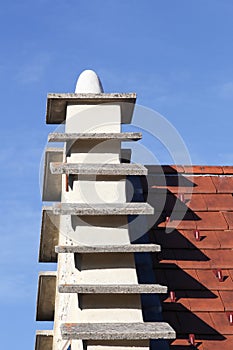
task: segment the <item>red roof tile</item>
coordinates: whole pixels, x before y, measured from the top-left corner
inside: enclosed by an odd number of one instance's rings
[[[212,269],[213,268],[227,269],[231,269],[233,266],[233,250],[231,249],[226,249],[220,253],[220,250],[209,250],[204,252],[209,255],[208,256],[210,259]]]
[[[233,327],[230,323],[228,319],[227,314],[224,312],[211,312],[210,314],[213,321],[215,327],[218,331],[219,332],[225,335],[233,335]]]
[[[157,282],[167,284],[169,292],[174,291],[177,299],[175,303],[171,302],[169,294],[161,296],[164,317],[176,330],[178,339],[170,343],[170,349],[177,350],[191,349],[188,343],[189,332],[195,334],[198,349],[205,350],[213,350],[221,348],[225,350],[233,349],[233,327],[229,322],[227,312],[233,311],[233,175],[233,167],[224,167],[196,166],[192,168],[184,166],[180,168],[180,172],[176,173],[177,168],[172,167],[168,168],[164,167],[165,176],[150,174],[149,185],[154,187],[149,194],[149,200],[156,210],[160,209],[162,213],[150,234],[151,241],[160,244],[162,249],[161,253],[153,255],[154,271]],[[222,283],[218,278],[215,272],[220,269],[223,276]],[[201,240],[197,240],[194,234],[197,229]],[[170,229],[171,233],[165,233]]]
[[[228,225],[228,229],[231,229],[229,230],[233,229],[233,212],[223,212],[223,214]]]
[[[233,230],[228,230],[226,231],[215,231],[216,236],[220,244],[220,246],[222,249],[227,248],[233,248]]]
[[[172,342],[170,346],[170,349],[173,350],[191,350],[190,344],[188,343],[188,339],[177,339],[173,341]],[[198,342],[198,348],[196,349],[200,350],[204,350],[203,346],[201,342]]]
[[[225,339],[221,340],[216,339],[212,340],[206,340],[202,342],[203,350],[232,350],[233,338],[233,336],[229,336]],[[199,347],[198,348],[199,350]]]
[[[233,192],[233,177],[223,176],[219,177],[212,177],[212,180],[216,189],[217,192],[220,193],[228,193],[232,194]]]
[[[215,326],[209,313],[207,312],[176,312],[177,316],[180,324],[181,324],[181,333],[186,334],[195,333],[193,334],[214,335],[218,337],[219,333],[215,328]]]
[[[224,306],[224,310],[227,311],[233,311],[233,290],[229,291],[220,291],[219,293]]]
[[[199,282],[203,284],[207,289],[215,291],[226,290],[233,290],[233,281],[231,278],[229,270],[223,270],[224,281],[222,282],[221,283],[215,275],[213,269],[208,269],[210,270],[196,270]]]
[[[186,179],[193,183],[193,193],[199,193],[203,194],[208,193],[216,193],[216,188],[212,180],[213,177],[209,176],[197,176],[191,177],[187,176]]]
[[[198,174],[223,174],[223,168],[220,166],[211,166],[201,165],[199,166],[184,166],[183,168],[185,173]]]
[[[209,291],[187,291],[186,294],[188,298],[190,306],[191,311],[197,311],[201,312],[206,311],[204,312],[217,311],[224,311],[224,306],[218,292],[216,291],[210,295]]]
[[[194,231],[186,230],[188,231],[182,231],[183,236],[189,240],[192,244],[192,245],[198,249],[218,249],[221,247],[220,242],[216,234],[216,232],[211,230],[211,231],[200,230],[199,232],[200,236],[200,241],[197,241],[195,238]],[[218,231],[221,232],[225,232],[223,231]]]
[[[193,211],[205,211],[207,210],[207,206],[205,200],[204,201],[204,196],[201,194],[191,194],[193,195],[187,194],[189,195],[184,196],[184,202],[187,207]]]
[[[196,214],[199,218],[200,219],[196,221],[196,225],[197,229],[202,230],[226,230],[228,229],[228,225],[222,213],[217,211],[215,212],[196,212]]]
[[[223,168],[223,172],[224,174],[228,174],[232,175],[233,173],[233,166],[224,166]]]
[[[233,196],[230,194],[209,194],[204,196],[203,195],[206,206],[206,207],[208,211],[213,211],[228,210],[232,208],[233,208]],[[196,209],[199,210],[201,209]]]

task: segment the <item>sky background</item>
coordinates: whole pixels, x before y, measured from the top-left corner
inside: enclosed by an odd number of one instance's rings
[[[183,138],[194,164],[232,164],[233,61],[233,0],[227,0],[104,0],[97,1],[63,0],[17,0],[1,2],[0,15],[0,40],[1,44],[0,67],[1,111],[1,144],[0,155],[1,165],[0,180],[1,192],[0,301],[1,349],[34,349],[35,329],[52,328],[51,324],[35,322],[35,308],[37,288],[37,275],[39,270],[55,269],[55,265],[37,264],[41,210],[41,201],[39,185],[39,166],[48,133],[54,130],[54,126],[46,126],[45,121],[46,96],[48,92],[73,92],[77,76],[85,69],[93,69],[100,75],[105,92],[136,92],[138,96],[137,102],[158,112],[170,121]],[[161,163],[169,163],[170,159],[158,144],[153,151]],[[151,123],[151,132],[156,131],[156,123]]]

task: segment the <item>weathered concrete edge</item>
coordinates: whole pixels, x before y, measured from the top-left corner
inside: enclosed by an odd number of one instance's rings
[[[122,133],[50,133],[48,136],[48,142],[64,142],[68,141],[89,140],[101,140],[99,141],[105,140],[109,140],[130,141],[136,141],[141,139],[142,137],[142,133],[138,132],[124,132]]]
[[[124,339],[134,340],[143,339],[175,339],[176,334],[172,327],[168,323],[164,322],[148,322],[144,323],[111,323],[97,324],[93,323],[85,324],[62,324],[61,327],[62,338],[67,340],[71,339],[96,340],[106,340],[115,339],[113,340]]]
[[[62,284],[58,286],[59,293],[69,293],[92,294],[152,294],[156,293],[160,294],[167,293],[167,287],[157,284],[138,284],[132,285],[128,284],[118,285],[103,285],[83,284]]]
[[[120,104],[121,108],[122,123],[127,124],[131,123],[133,113],[136,100],[136,93],[126,93],[128,94],[120,93],[112,93],[108,94],[104,93],[96,94],[90,93],[86,94],[82,93],[78,94],[74,93],[50,93],[47,95],[46,118],[46,124],[59,124],[64,122],[66,118],[66,109],[67,105],[76,105],[85,104],[89,105],[100,104]]]
[[[61,175],[61,174],[86,175],[114,175],[112,176],[120,175],[124,175],[147,176],[147,169],[143,165],[139,164],[129,164],[125,163],[117,164],[84,164],[72,163],[50,162],[50,170],[52,174]]]
[[[52,350],[53,342],[53,337],[54,333],[53,330],[38,330],[36,331],[35,344],[35,350]]]
[[[128,203],[122,206],[115,204],[107,204],[104,206],[96,204],[91,205],[85,204],[86,205],[78,204],[74,205],[67,203],[61,204],[58,206],[53,206],[53,213],[56,215],[79,215],[77,216],[90,215],[96,216],[105,215],[154,215],[154,208],[147,203]]]
[[[107,253],[112,252],[119,253],[146,252],[159,252],[161,251],[161,247],[160,245],[152,244],[129,244],[125,245],[114,245],[85,246],[86,245],[80,246],[56,246],[55,248],[55,252],[58,253]]]

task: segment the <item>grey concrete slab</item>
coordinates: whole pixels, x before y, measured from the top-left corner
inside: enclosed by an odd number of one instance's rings
[[[42,190],[42,200],[47,202],[52,201],[52,202],[61,201],[62,176],[60,173],[55,175],[51,173],[50,168],[50,163],[55,162],[63,162],[63,148],[53,148],[47,148],[45,152],[44,161],[43,187]],[[121,149],[121,163],[129,163],[131,156],[131,149]]]
[[[66,118],[66,109],[67,105],[86,105],[109,104],[120,105],[122,118],[122,123],[127,124],[131,122],[135,104],[136,100],[136,93],[101,93],[97,94],[91,93],[49,93],[47,96],[46,121],[47,124],[60,124],[64,122]]]
[[[40,272],[39,274],[38,283],[37,306],[36,319],[38,321],[53,321],[54,319],[55,298],[56,290],[56,278],[57,274],[56,271],[48,271],[44,272]]]
[[[80,246],[56,246],[55,249],[56,253],[109,253],[121,253],[126,254],[124,253],[145,252],[157,252],[161,251],[161,249],[160,245],[154,244],[128,244],[124,245],[106,245],[88,246],[84,245]]]
[[[175,339],[176,335],[175,332],[170,325],[164,322],[149,322],[145,323],[98,323],[76,324],[74,323],[62,324],[61,329],[62,339],[72,339],[95,340],[108,340],[127,339],[131,340],[144,339]]]
[[[138,132],[125,132],[123,133],[50,133],[48,136],[48,142],[63,142],[72,141],[72,142],[80,140],[90,140],[90,141],[94,140],[101,141],[109,140],[130,141],[136,141],[141,139],[142,137],[142,133]]]
[[[39,262],[45,262],[43,263],[49,262],[47,263],[57,262],[57,255],[55,251],[55,247],[58,243],[59,233],[59,224],[60,220],[59,216],[53,214],[52,207],[47,206],[42,208],[41,232],[40,238],[39,257]]]
[[[143,176],[147,175],[147,169],[143,165],[137,164],[129,164],[125,163],[119,164],[90,164],[86,163],[82,164],[74,163],[65,163],[55,162],[50,164],[50,169],[52,174],[73,174],[78,175],[76,174],[85,175],[111,175],[115,176],[120,175],[126,175],[124,176],[130,175]]]
[[[89,215],[95,216],[101,215],[105,216],[106,215],[153,215],[155,209],[148,204],[139,202],[135,203],[129,202],[131,203],[114,203],[94,204],[82,203],[78,204],[74,203],[66,203],[58,204],[53,207],[53,213],[56,215],[76,215],[80,216]]]
[[[53,331],[51,330],[40,330],[36,331],[35,349],[36,350],[52,350],[53,344]]]
[[[60,201],[61,199],[61,193],[62,179],[60,175],[53,175],[50,170],[50,166],[49,166],[51,162],[62,162],[63,160],[63,149],[61,148],[47,148],[44,155],[44,170],[42,196],[42,200],[45,201]]]
[[[167,293],[167,287],[157,284],[124,284],[120,285],[110,284],[112,285],[106,284],[101,285],[91,284],[61,284],[58,288],[60,293],[70,293],[93,294],[142,294]]]

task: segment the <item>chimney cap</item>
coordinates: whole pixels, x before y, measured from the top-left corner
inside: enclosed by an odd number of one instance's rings
[[[103,90],[102,84],[99,77],[98,76],[93,70],[84,70],[79,76],[77,80],[76,86],[75,93],[96,93],[96,94],[105,92]]]

